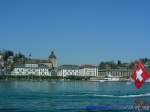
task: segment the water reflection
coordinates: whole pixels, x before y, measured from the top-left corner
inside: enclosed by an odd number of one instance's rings
[[[141,98],[136,98],[135,101],[135,109],[137,112],[141,112],[150,111],[150,106],[149,102],[148,102],[145,100]]]

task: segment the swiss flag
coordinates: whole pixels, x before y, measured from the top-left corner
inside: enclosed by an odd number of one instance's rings
[[[135,85],[137,89],[140,89],[145,81],[150,77],[148,73],[146,71],[144,67],[140,61],[139,63],[138,61],[137,66],[134,72],[133,71],[133,76],[132,77],[135,82]]]

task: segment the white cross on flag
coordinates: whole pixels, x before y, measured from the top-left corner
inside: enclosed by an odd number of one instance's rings
[[[146,72],[144,67],[141,62],[138,62],[137,65],[137,67],[134,72],[132,77],[135,82],[135,85],[137,89],[140,89],[145,81],[146,80],[150,77],[148,73]]]
[[[136,71],[137,77],[136,75],[136,80],[139,80],[141,83],[143,79],[142,74],[143,73],[142,69],[140,69]]]

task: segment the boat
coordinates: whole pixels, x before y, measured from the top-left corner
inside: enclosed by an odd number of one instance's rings
[[[96,77],[90,78],[90,81],[94,81],[105,82],[116,82],[121,81],[120,78],[122,77],[118,76],[113,76],[110,74],[107,75],[109,76],[104,78]]]
[[[100,77],[94,77],[90,78],[90,81],[101,82],[105,82],[107,80],[105,80]]]
[[[107,81],[112,82],[120,81],[120,78],[122,77],[118,76],[113,76],[109,73],[107,78],[103,78]]]
[[[105,80],[99,80],[99,82],[105,82]]]

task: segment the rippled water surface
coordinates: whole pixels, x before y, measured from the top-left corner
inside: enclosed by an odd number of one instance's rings
[[[66,111],[73,112],[78,112],[101,111],[107,111],[105,110],[114,111],[135,111],[134,108],[137,111],[142,111],[143,108],[144,110],[145,111],[150,111],[150,83],[145,83],[142,89],[138,90],[135,89],[134,84],[127,84],[124,82],[101,82],[79,81],[41,81],[43,82],[35,81],[0,81],[0,112],[68,112]]]

